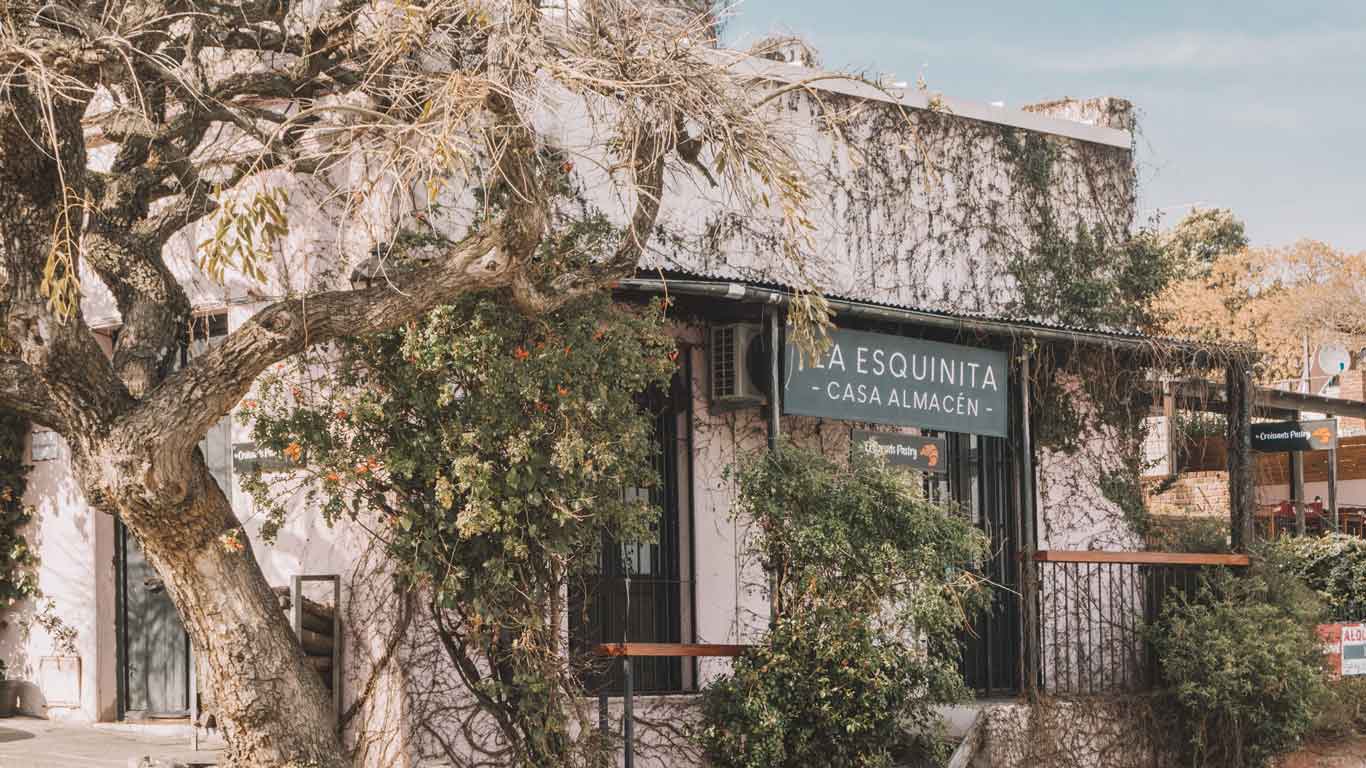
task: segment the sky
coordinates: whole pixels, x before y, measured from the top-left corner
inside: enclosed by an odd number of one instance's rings
[[[1366,0],[1238,0],[1042,0],[1005,2],[892,0],[738,0],[722,34],[728,46],[742,48],[771,33],[795,33],[817,48],[824,68],[892,75],[911,84],[922,75],[930,89],[958,99],[1013,106],[1063,97],[1119,96],[1131,100],[1139,110],[1140,221],[1158,212],[1169,226],[1193,206],[1230,208],[1245,221],[1253,246],[1279,246],[1310,237],[1350,251],[1366,251]]]

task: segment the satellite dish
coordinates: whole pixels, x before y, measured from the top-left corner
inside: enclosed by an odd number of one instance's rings
[[[1328,344],[1320,347],[1316,358],[1320,369],[1329,374],[1336,374],[1346,370],[1350,363],[1350,355],[1346,348],[1339,344]]]

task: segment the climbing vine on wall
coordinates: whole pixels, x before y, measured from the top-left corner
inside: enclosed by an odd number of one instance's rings
[[[905,109],[886,103],[824,94],[818,99],[794,92],[784,102],[813,178],[815,249],[822,253],[812,270],[822,290],[835,296],[956,313],[978,313],[1026,321],[1113,331],[1150,331],[1152,302],[1177,271],[1152,224],[1136,226],[1137,175],[1132,149],[961,117],[932,101],[931,109]],[[1085,462],[1092,472],[1072,474],[1092,494],[1103,485],[1110,493],[1092,508],[1134,510],[1143,503],[1139,477],[1145,412],[1132,398],[1137,372],[1154,363],[1084,347],[1059,349],[1057,344],[1034,350],[1036,440],[1042,448],[1071,456],[1106,435],[1106,457],[1123,456],[1121,462]],[[652,267],[767,282],[783,278],[783,265],[775,260],[773,223],[760,216],[736,217],[719,204],[705,213],[663,222]],[[1132,107],[1119,99],[1084,103],[1067,102],[1039,108],[1051,115],[1081,109],[1099,123],[1133,129]],[[1173,370],[1192,363],[1172,355]],[[1099,472],[1118,473],[1102,485]]]
[[[23,504],[23,496],[26,488],[28,468],[24,463],[24,441],[30,425],[27,420],[9,411],[0,411],[0,615],[20,601],[38,594],[35,572],[36,558],[22,532],[32,518],[31,510]]]

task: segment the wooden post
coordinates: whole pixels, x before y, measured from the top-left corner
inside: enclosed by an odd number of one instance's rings
[[[1251,372],[1243,360],[1228,363],[1226,370],[1227,434],[1227,451],[1232,551],[1245,554],[1255,537],[1253,509],[1255,504],[1254,475],[1250,435],[1251,411],[1253,392]]]
[[[783,351],[780,347],[781,337],[780,314],[777,308],[765,308],[764,319],[770,348],[769,363],[769,384],[768,441],[768,450],[774,450],[781,435],[781,364]]]
[[[781,390],[782,384],[781,369],[784,350],[781,345],[780,310],[774,307],[764,309],[764,319],[770,347],[769,364],[770,387],[767,438],[767,447],[770,452],[775,451],[781,436]],[[775,574],[769,572],[767,576],[770,608],[770,628],[774,627],[778,619],[778,597],[776,593],[777,583]]]
[[[1328,481],[1327,502],[1329,518],[1334,532],[1340,532],[1341,526],[1338,515],[1337,486],[1338,481],[1337,472],[1337,449],[1335,440],[1333,446],[1328,453]]]
[[[1298,451],[1293,451],[1289,453],[1290,469],[1290,498],[1295,515],[1296,534],[1303,537],[1307,530],[1304,495],[1304,463],[1303,454]],[[1298,421],[1301,417],[1301,413],[1297,410],[1294,414],[1294,420]]]

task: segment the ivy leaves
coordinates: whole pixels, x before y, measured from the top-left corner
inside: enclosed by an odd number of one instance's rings
[[[22,501],[27,483],[28,468],[24,463],[24,442],[29,426],[28,420],[5,410],[0,413],[0,611],[12,607],[16,602],[39,595],[35,569],[37,562],[36,555],[21,531],[32,519],[32,511]]]

